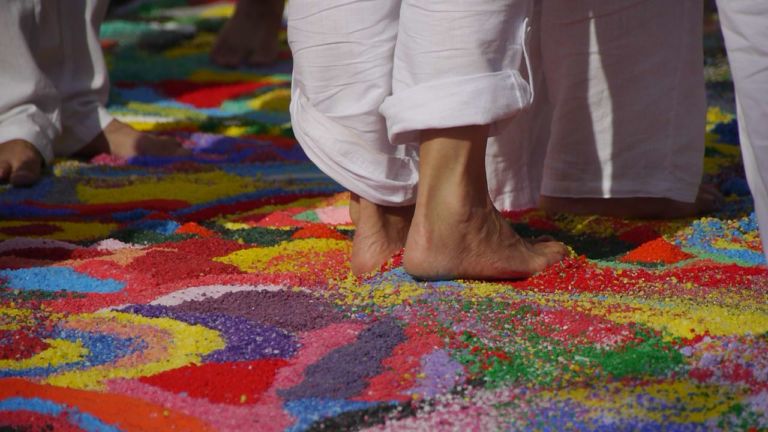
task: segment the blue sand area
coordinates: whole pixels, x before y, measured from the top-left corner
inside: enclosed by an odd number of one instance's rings
[[[88,413],[82,412],[72,407],[47,400],[38,398],[31,398],[14,397],[3,400],[0,400],[0,412],[5,411],[9,412],[16,411],[29,411],[54,417],[64,417],[73,425],[88,431],[109,432],[120,432],[118,428],[102,421],[98,418]]]
[[[35,290],[52,292],[63,291],[82,293],[110,293],[119,292],[125,287],[125,283],[112,279],[99,279],[77,272],[70,268],[64,267],[34,267],[12,270],[0,270],[0,285],[10,289],[25,290]]]

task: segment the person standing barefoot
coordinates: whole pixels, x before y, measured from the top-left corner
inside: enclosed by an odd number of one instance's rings
[[[282,23],[285,0],[238,0],[234,14],[225,24],[218,36],[210,55],[211,61],[220,66],[232,68],[242,66],[254,66],[272,63],[277,59],[279,51],[279,36]]]
[[[497,279],[527,277],[564,258],[566,246],[552,241],[531,244],[521,239],[503,219],[489,197],[485,163],[487,141],[497,122],[513,117],[531,101],[530,88],[517,70],[522,62],[528,0],[425,1],[418,4],[408,0],[329,0],[322,2],[294,0],[288,4],[288,36],[294,59],[291,113],[295,135],[310,159],[353,194],[349,213],[357,226],[352,251],[352,271],[359,275],[375,270],[405,244],[404,269],[416,278],[428,280],[463,278]]]
[[[549,241],[530,243],[522,239],[509,225],[494,206],[488,191],[485,163],[486,145],[489,126],[466,126],[454,128],[422,131],[420,151],[420,181],[414,217],[407,239],[403,261],[406,272],[420,279],[431,280],[460,278],[475,279],[515,279],[528,277],[563,259],[568,254],[565,246],[559,242]]]

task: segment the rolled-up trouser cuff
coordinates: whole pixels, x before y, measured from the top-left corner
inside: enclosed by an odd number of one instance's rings
[[[380,113],[386,118],[389,137],[392,144],[402,144],[412,142],[413,138],[412,132],[429,129],[439,129],[463,126],[492,124],[499,120],[513,115],[530,104],[532,95],[529,85],[516,70],[504,70],[504,71],[439,80],[413,86],[386,98],[380,109]]]
[[[0,122],[0,143],[7,142],[13,140],[23,140],[32,144],[40,153],[46,165],[50,165],[53,161],[54,155],[52,143],[52,139],[58,131],[53,126],[48,130],[43,126],[50,123],[50,119],[45,115],[39,112],[35,111],[24,115],[20,115]]]
[[[307,155],[321,170],[348,190],[374,203],[387,206],[401,206],[411,204],[415,201],[418,178],[418,158],[414,154],[400,156],[394,153],[385,153],[372,146],[355,133],[317,110],[301,92],[298,87],[294,86],[290,109],[294,134]]]

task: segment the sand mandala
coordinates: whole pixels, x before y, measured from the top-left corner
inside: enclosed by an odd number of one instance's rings
[[[550,235],[573,247],[574,256],[528,280],[507,282],[460,281],[428,283],[412,280],[395,259],[374,275],[359,279],[350,276],[348,257],[353,229],[346,210],[349,196],[310,163],[292,137],[288,113],[290,58],[286,50],[277,65],[260,69],[224,70],[211,66],[206,55],[232,3],[168,1],[139,4],[129,20],[113,18],[104,25],[102,37],[118,42],[109,54],[113,83],[110,111],[137,128],[177,136],[192,153],[188,157],[119,159],[102,155],[90,161],[59,160],[41,183],[31,189],[0,189],[0,428],[6,430],[168,431],[445,430],[755,430],[768,428],[768,269],[764,264],[748,189],[740,165],[735,123],[731,114],[714,108],[709,111],[706,174],[727,196],[727,205],[712,217],[673,221],[642,222],[592,217],[550,217],[533,210],[505,214],[523,236]]]

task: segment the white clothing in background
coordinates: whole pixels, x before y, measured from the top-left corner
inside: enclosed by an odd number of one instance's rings
[[[287,10],[289,39],[295,58],[292,115],[295,134],[310,158],[324,171],[352,192],[381,205],[405,205],[413,202],[418,181],[417,131],[422,129],[493,123],[487,157],[489,193],[500,210],[535,207],[540,192],[554,196],[581,197],[665,197],[688,202],[694,201],[702,176],[705,104],[701,46],[701,2],[697,0],[537,0],[534,13],[526,1],[434,2],[385,0],[315,2],[295,0]],[[535,97],[530,108],[531,95],[524,52],[526,42],[531,58]],[[526,41],[526,17],[532,17],[533,29]]]
[[[523,61],[523,45],[530,2],[526,0],[293,0],[288,5],[288,39],[293,53],[294,63],[291,111],[294,133],[309,157],[325,172],[349,190],[377,204],[399,206],[413,203],[418,179],[418,130],[488,124],[498,126],[530,104],[531,92],[519,69]],[[492,127],[492,134],[497,133],[501,127]]]
[[[703,174],[706,99],[703,70],[702,29],[702,1],[696,0],[541,0],[541,67],[545,78],[547,106],[542,101],[539,123],[550,123],[547,134],[535,138],[547,143],[541,194],[556,197],[628,198],[633,197],[660,197],[686,202],[695,201]]]
[[[51,162],[54,156],[65,156],[74,153],[94,138],[112,119],[104,107],[107,101],[109,89],[107,72],[98,38],[98,29],[105,14],[108,2],[103,0],[7,0],[0,9],[0,143],[15,139],[27,140],[38,149],[47,163]]]
[[[755,204],[755,210],[760,227],[763,249],[768,260],[768,2],[761,0],[718,0],[718,9],[736,93],[739,130],[743,161],[748,181]]]

